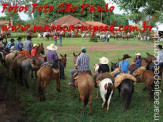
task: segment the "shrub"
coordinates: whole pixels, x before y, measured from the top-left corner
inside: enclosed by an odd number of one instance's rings
[[[94,36],[90,38],[90,41],[93,42],[97,42],[98,38],[95,36]]]

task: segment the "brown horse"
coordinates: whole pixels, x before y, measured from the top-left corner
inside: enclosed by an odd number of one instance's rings
[[[85,112],[85,107],[87,104],[89,100],[89,113],[91,116],[92,112],[92,102],[93,96],[94,84],[93,77],[87,72],[80,72],[82,73],[78,72],[80,73],[75,73],[73,77],[75,81],[75,97],[76,95],[76,88],[78,88],[80,95],[80,99],[82,100],[83,106],[83,115]],[[79,55],[75,55],[75,53],[73,53],[74,57],[74,65],[76,62],[77,57],[81,54],[79,52]]]
[[[56,68],[54,69],[48,66],[43,66],[38,70],[37,75],[37,90],[39,94],[40,98],[40,101],[45,101],[45,97],[44,92],[45,89],[48,85],[52,79],[55,79],[57,84],[57,91],[61,92],[60,91],[60,77],[59,68]],[[66,66],[66,60],[67,62],[66,54],[59,60],[61,60],[64,66]]]
[[[153,99],[154,95],[154,90],[153,92],[154,88],[154,73],[152,71],[148,70],[147,71],[145,67],[142,67],[140,68],[135,71],[134,71],[133,75],[137,80],[138,84],[140,82],[144,82],[146,87],[149,92],[149,96],[148,100],[151,101],[149,100]]]

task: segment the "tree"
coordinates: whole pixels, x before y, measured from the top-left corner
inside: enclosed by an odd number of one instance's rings
[[[151,22],[155,23],[159,21],[162,21],[163,19],[162,17],[163,13],[163,1],[161,0],[114,0],[119,6],[120,8],[124,10],[125,10],[130,16],[131,14],[130,19],[137,23],[141,21],[147,20],[150,23]]]

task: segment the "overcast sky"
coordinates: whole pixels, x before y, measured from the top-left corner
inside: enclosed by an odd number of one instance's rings
[[[119,7],[114,3],[110,1],[112,0],[105,0],[106,3],[109,3],[109,6],[113,6],[111,5],[115,6],[115,8],[113,12],[119,14],[123,14],[124,12],[124,11],[119,9]],[[21,19],[24,20],[28,20],[29,18],[27,15],[22,12],[20,13],[19,14]],[[5,14],[3,13],[1,13],[2,9],[2,6],[0,6],[0,16],[5,16]]]

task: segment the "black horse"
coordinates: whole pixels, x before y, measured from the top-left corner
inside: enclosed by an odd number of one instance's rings
[[[121,92],[123,99],[125,102],[125,110],[124,111],[128,110],[129,108],[129,107],[131,100],[134,90],[134,85],[133,81],[129,79],[125,79],[125,81],[124,79],[118,87],[119,96],[120,96],[120,92]]]

